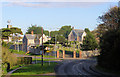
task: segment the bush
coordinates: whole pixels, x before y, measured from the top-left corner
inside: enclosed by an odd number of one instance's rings
[[[10,63],[10,67],[11,67],[17,64],[17,57],[8,50],[8,48],[4,47],[2,47],[2,62],[4,63],[8,62],[6,63]]]
[[[18,62],[16,63],[21,64],[32,64],[32,57],[18,57]]]
[[[12,45],[14,44],[10,42],[8,43],[7,43],[3,41],[2,42],[2,46],[5,47],[10,48],[11,44]]]
[[[2,72],[3,74],[7,74],[7,72],[10,68],[10,64],[6,62],[4,63],[2,63]]]
[[[14,66],[18,64],[17,62],[17,58],[16,55],[15,55],[12,53],[10,51],[7,47],[2,47],[2,68],[3,74],[6,74],[8,70],[12,68]]]

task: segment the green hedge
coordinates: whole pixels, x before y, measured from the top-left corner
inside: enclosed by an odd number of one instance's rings
[[[32,64],[32,57],[18,57],[18,59],[17,63],[20,64]]]

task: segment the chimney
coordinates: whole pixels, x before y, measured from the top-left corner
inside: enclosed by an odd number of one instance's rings
[[[72,31],[74,28],[75,27],[72,27]]]
[[[32,36],[33,35],[33,31],[31,31]]]

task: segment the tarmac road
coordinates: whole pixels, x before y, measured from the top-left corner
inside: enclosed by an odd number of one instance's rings
[[[64,77],[62,76],[67,77],[107,77],[105,76],[109,77],[107,76],[111,77],[115,77],[111,75],[108,75],[107,73],[107,75],[97,71],[93,70],[93,67],[91,67],[97,63],[98,62],[94,59],[83,59],[79,60],[64,60],[61,65],[58,65],[60,66],[56,69],[56,73],[57,77]]]

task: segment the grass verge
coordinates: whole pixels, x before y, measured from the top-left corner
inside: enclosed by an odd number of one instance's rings
[[[50,67],[49,64],[50,63],[44,62],[42,67],[41,64],[34,64],[23,67],[19,69],[12,73],[12,75],[35,75],[39,74],[52,73],[54,72],[54,68],[57,63],[55,63],[55,62],[50,64]]]
[[[19,50],[8,49],[13,53],[24,55],[25,53],[25,52],[20,50],[18,51]]]
[[[61,60],[63,59],[43,59],[43,61],[56,61]],[[32,58],[32,61],[38,60],[36,61],[41,61],[41,59],[38,59]]]
[[[25,65],[26,64],[21,64],[19,65],[13,66],[10,70],[6,71],[9,72],[17,68]]]

